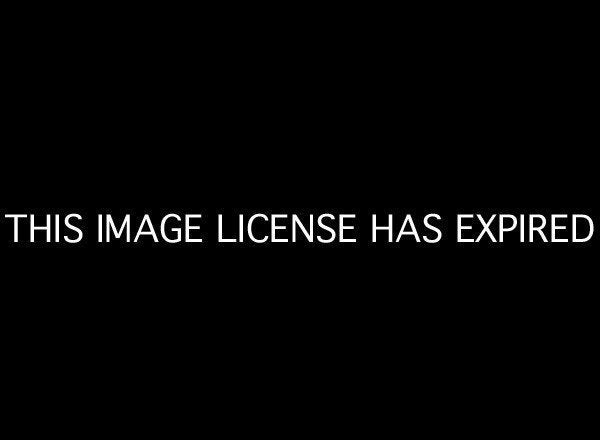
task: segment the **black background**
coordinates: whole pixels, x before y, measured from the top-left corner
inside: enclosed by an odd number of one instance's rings
[[[518,246],[461,246],[455,243],[453,219],[457,213],[585,213],[597,219],[593,154],[597,94],[591,30],[580,17],[549,20],[539,15],[451,11],[310,14],[237,10],[218,15],[211,11],[153,15],[120,13],[100,20],[99,12],[63,22],[29,12],[7,34],[3,63],[3,109],[2,212],[42,213],[151,212],[201,213],[209,218],[219,212],[355,212],[361,214],[361,244],[318,247],[271,246],[259,248],[178,247],[14,246],[3,240],[3,324],[11,413],[22,416],[37,408],[53,426],[82,420],[88,426],[108,427],[114,421],[133,420],[135,426],[174,430],[187,421],[203,426],[207,419],[226,429],[273,428],[281,422],[288,433],[328,420],[331,430],[401,428],[407,419],[427,430],[473,428],[481,421],[488,430],[511,429],[515,422],[532,421],[531,427],[573,428],[573,413],[582,421],[588,412],[585,398],[593,392],[593,342],[597,335],[594,275],[597,241],[586,245]],[[440,213],[447,222],[444,241],[438,246],[371,247],[365,221],[373,213]]]

